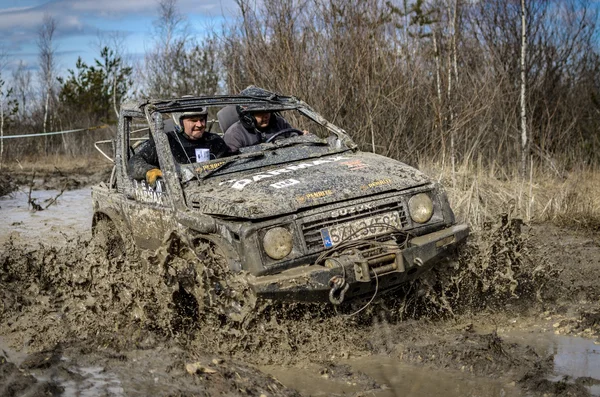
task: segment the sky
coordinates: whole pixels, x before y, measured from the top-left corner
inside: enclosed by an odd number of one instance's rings
[[[153,22],[158,16],[158,0],[0,0],[0,54],[6,54],[2,77],[8,77],[19,61],[23,61],[28,69],[38,71],[38,54],[37,39],[44,15],[51,15],[57,22],[57,29],[55,35],[57,71],[64,75],[67,69],[74,69],[76,60],[80,55],[86,63],[93,63],[94,58],[99,56],[99,38],[103,37],[105,41],[116,34],[121,37],[125,55],[133,60],[141,58],[146,50],[152,47],[153,42],[149,35],[154,31]],[[200,38],[207,27],[218,27],[229,18],[233,18],[236,10],[235,0],[177,0],[178,9],[187,18],[190,33]]]

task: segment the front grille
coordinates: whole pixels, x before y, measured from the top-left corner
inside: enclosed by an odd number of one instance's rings
[[[311,252],[322,250],[324,247],[321,235],[321,229],[344,223],[358,220],[394,211],[399,213],[401,222],[404,229],[408,224],[407,216],[403,203],[398,201],[394,201],[383,203],[377,203],[368,208],[361,209],[356,211],[335,217],[331,217],[331,211],[314,216],[306,217],[300,221],[302,231],[308,251]],[[337,212],[343,212],[343,209]]]

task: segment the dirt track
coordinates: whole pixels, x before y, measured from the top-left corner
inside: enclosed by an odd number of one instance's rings
[[[43,211],[34,214],[14,201],[27,200],[27,187],[0,200],[0,243],[0,396],[41,395],[145,396],[246,395],[462,396],[600,395],[600,346],[593,344],[600,339],[600,236],[596,233],[561,229],[548,225],[525,226],[520,234],[517,222],[497,220],[485,231],[473,237],[458,261],[394,296],[382,297],[356,316],[348,316],[360,306],[346,308],[340,313],[314,306],[263,303],[233,320],[225,315],[235,302],[223,298],[208,306],[197,322],[173,321],[173,308],[167,303],[170,291],[154,288],[152,275],[171,250],[182,248],[176,244],[167,245],[143,260],[107,259],[97,241],[88,241],[87,189],[73,190]],[[54,178],[54,184],[38,185],[59,190],[34,191],[39,202],[62,191],[60,178]],[[63,235],[55,233],[61,224],[70,230]],[[68,213],[81,214],[78,222],[64,215]],[[205,258],[205,269],[218,265]],[[207,286],[207,297],[214,292]]]

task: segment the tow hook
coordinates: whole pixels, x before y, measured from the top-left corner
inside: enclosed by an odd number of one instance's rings
[[[343,302],[345,294],[349,288],[349,284],[343,278],[335,276],[330,279],[329,284],[331,288],[329,294],[329,299],[331,303],[335,305],[339,305]]]

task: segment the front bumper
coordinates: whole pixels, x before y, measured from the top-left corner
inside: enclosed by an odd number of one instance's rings
[[[249,281],[258,296],[270,299],[313,302],[328,301],[332,287],[332,280],[341,280],[348,285],[342,300],[372,294],[377,290],[382,291],[393,288],[416,278],[422,273],[449,255],[455,247],[465,240],[469,233],[468,225],[460,224],[438,231],[409,239],[404,248],[396,244],[385,243],[376,250],[357,247],[344,250],[333,250],[322,263],[302,266],[286,270],[280,273],[266,276],[251,276]]]

